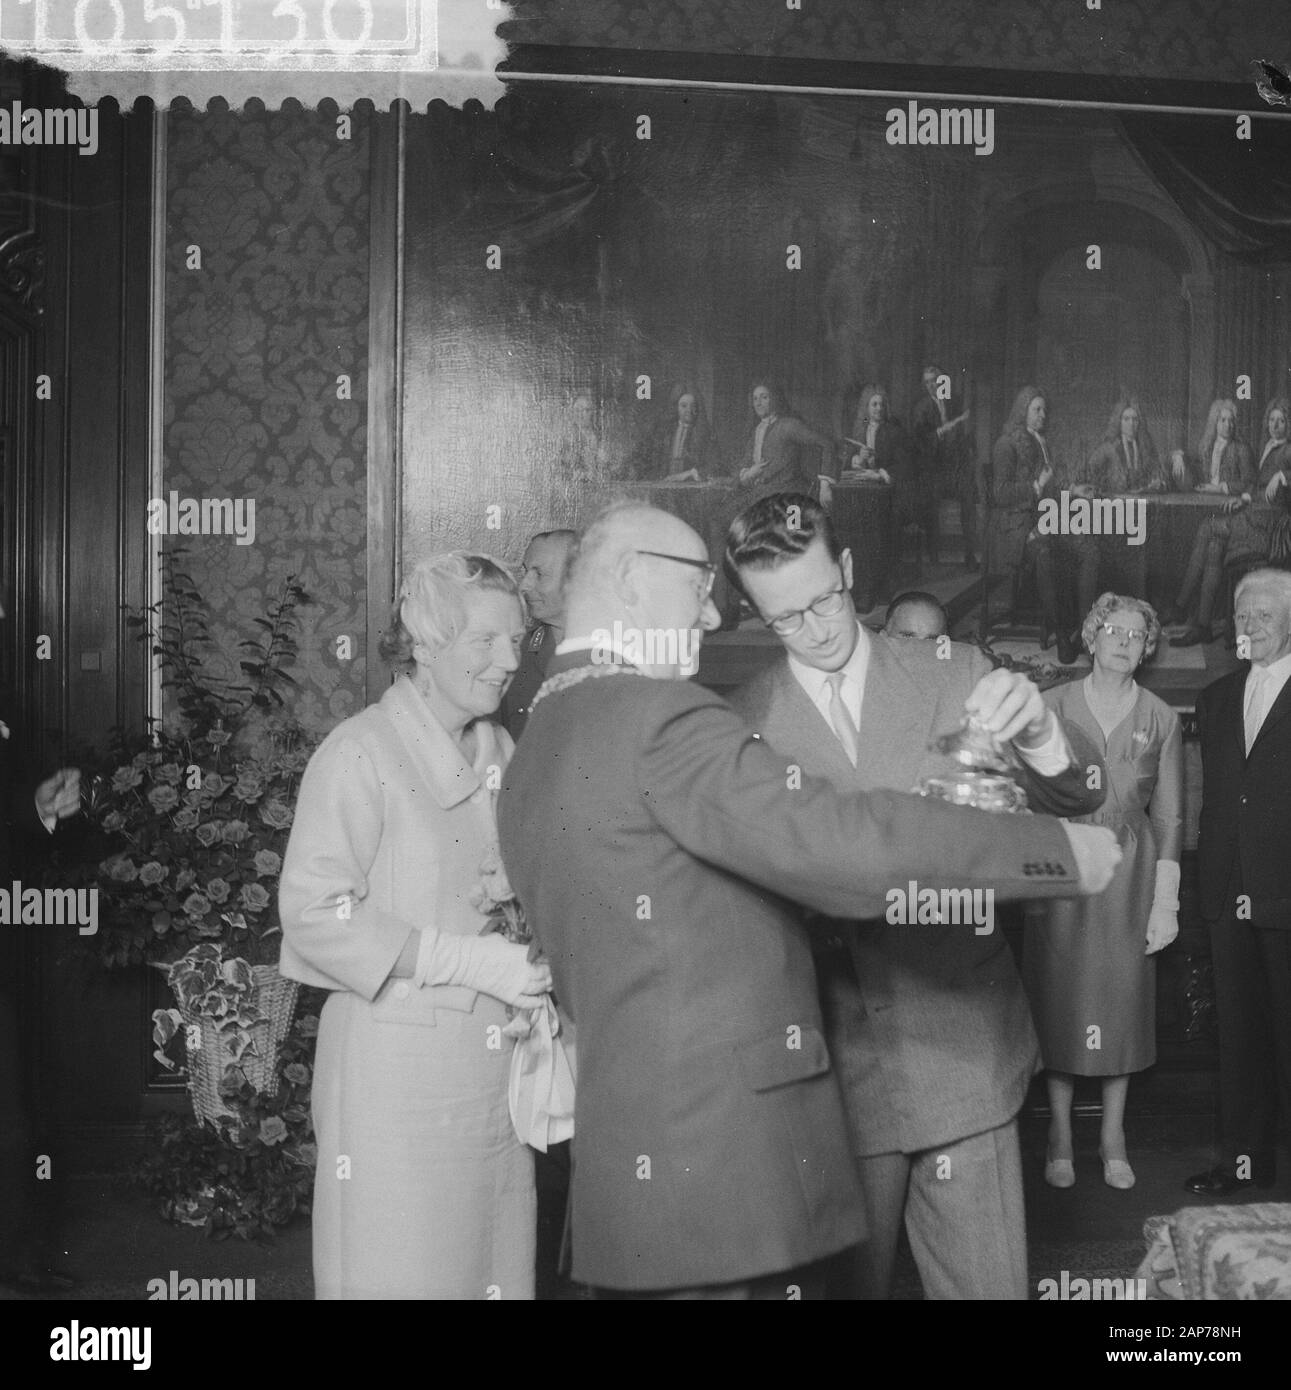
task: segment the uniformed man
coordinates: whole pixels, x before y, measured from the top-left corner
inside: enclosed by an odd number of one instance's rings
[[[520,664],[502,702],[501,721],[513,738],[519,739],[525,725],[531,700],[544,679],[547,665],[556,646],[564,637],[564,606],[563,587],[567,564],[577,540],[577,534],[573,530],[561,529],[535,534],[524,552],[519,588],[526,604],[531,626],[526,636]]]

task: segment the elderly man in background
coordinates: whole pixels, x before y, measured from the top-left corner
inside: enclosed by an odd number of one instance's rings
[[[577,541],[577,533],[567,528],[534,534],[525,550],[521,566],[519,588],[530,624],[524,642],[519,667],[502,701],[499,718],[514,740],[519,738],[528,716],[529,704],[542,682],[553,651],[564,635],[564,605],[563,588],[568,562]]]
[[[1200,911],[1210,930],[1220,1051],[1220,1152],[1213,1168],[1186,1180],[1187,1190],[1204,1195],[1226,1195],[1240,1189],[1271,1187],[1275,1179],[1278,1118],[1291,1121],[1291,861],[1287,854],[1291,825],[1291,573],[1259,568],[1241,579],[1234,598],[1238,654],[1251,664],[1216,680],[1201,692],[1196,705],[1201,738],[1203,790],[1198,847]]]
[[[807,934],[793,901],[833,915],[880,911],[888,888],[914,877],[946,885],[990,885],[1006,896],[1102,891],[1118,855],[1110,835],[1036,816],[1011,821],[892,793],[839,792],[823,778],[804,776],[752,733],[722,699],[692,684],[702,634],[719,626],[710,596],[714,573],[701,538],[676,516],[629,503],[611,508],[588,527],[567,583],[567,628],[503,786],[498,808],[502,854],[580,1037],[571,1222],[574,1277],[612,1297],[782,1298],[813,1295],[823,1287],[821,1261],[858,1242],[866,1228],[840,1098],[825,1045]]]

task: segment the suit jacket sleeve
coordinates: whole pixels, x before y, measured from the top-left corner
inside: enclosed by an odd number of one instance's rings
[[[1073,895],[1079,875],[1067,838],[1058,822],[1042,816],[998,816],[897,792],[841,793],[827,780],[795,774],[792,762],[755,737],[725,702],[705,691],[668,682],[647,709],[637,763],[639,790],[663,830],[694,856],[799,903],[837,917],[882,916],[888,891],[916,878],[922,887],[993,888],[1002,899]]]
[[[788,434],[800,448],[807,448],[820,451],[820,456],[817,460],[813,472],[833,475],[835,469],[837,444],[834,438],[818,430],[795,417],[781,417]]]
[[[1044,813],[1067,818],[1088,815],[1100,807],[1106,798],[1106,768],[1092,740],[1075,724],[1059,716],[1058,722],[1067,740],[1071,755],[1071,763],[1065,771],[1050,777],[1041,776],[1025,763],[1023,779],[1031,808]],[[1089,775],[1094,767],[1100,771],[1095,779]]]
[[[326,740],[313,755],[303,777],[280,880],[279,902],[284,938],[307,963],[336,982],[335,987],[348,989],[371,1001],[395,965],[409,934],[419,925],[382,911],[369,901],[368,872],[376,858],[385,820],[380,777],[372,759],[354,738],[342,737]]]

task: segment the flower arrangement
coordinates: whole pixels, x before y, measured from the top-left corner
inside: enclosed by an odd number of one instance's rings
[[[323,991],[302,991],[302,1005],[278,1053],[276,1087],[260,1092],[233,1067],[226,1071],[221,1091],[230,1113],[221,1119],[218,1131],[178,1115],[167,1115],[151,1127],[150,1145],[131,1175],[136,1183],[157,1200],[161,1216],[174,1222],[201,1227],[207,1235],[220,1240],[232,1236],[247,1239],[270,1236],[299,1213],[309,1213],[317,1151],[308,1110],[313,1061]]]
[[[173,550],[163,557],[163,601],[127,619],[158,660],[175,715],[132,740],[119,736],[101,773],[90,780],[86,818],[98,829],[95,872],[101,891],[100,956],[105,965],[164,964],[179,1006],[153,1012],[154,1055],[170,1070],[204,1031],[218,1051],[219,1073],[191,1058],[190,1086],[209,1122],[171,1116],[162,1121],[135,1176],[171,1219],[204,1226],[208,1234],[250,1237],[267,1233],[309,1206],[315,1156],[308,1104],[318,1007],[291,1022],[292,995],[274,1011],[275,1035],[261,1006],[267,981],[275,982],[280,1000],[287,985],[268,968],[278,957],[277,887],[299,783],[313,746],[286,711],[281,688],[296,684],[284,667],[295,656],[295,610],[307,598],[291,577],[256,624],[260,635],[242,642],[237,683],[212,673],[207,664],[212,643],[203,600]]]
[[[295,721],[274,713],[284,705],[278,686],[295,684],[283,666],[297,651],[290,631],[304,591],[290,578],[264,618],[256,619],[263,636],[243,642],[242,669],[251,683],[234,686],[203,671],[199,653],[210,641],[200,596],[172,557],[166,561],[165,584],[174,606],[157,605],[130,620],[147,638],[151,619],[157,634],[153,648],[163,670],[163,687],[175,691],[179,719],[129,744],[119,739],[111,772],[91,779],[88,810],[112,848],[99,866],[107,919],[98,939],[105,965],[172,960],[193,945],[217,940],[252,964],[276,960],[276,886],[293,814],[294,800],[311,748]]]

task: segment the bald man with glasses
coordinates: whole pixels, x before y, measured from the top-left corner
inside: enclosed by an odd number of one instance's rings
[[[1041,1059],[1029,1009],[1007,942],[995,929],[979,935],[973,925],[889,925],[859,902],[815,938],[833,944],[816,956],[828,1045],[841,1078],[871,1234],[838,1292],[871,1299],[890,1298],[898,1238],[903,1221],[928,1299],[1026,1299],[1028,1282],[1017,1115]],[[1081,730],[1056,719],[1026,676],[992,668],[978,650],[943,637],[918,642],[869,633],[859,622],[851,599],[852,555],[839,545],[827,513],[807,495],[781,493],[761,500],[737,517],[728,534],[725,563],[730,574],[786,649],[780,659],[731,695],[731,703],[770,745],[808,774],[824,776],[842,791],[909,790],[935,766],[929,744],[970,715],[1018,752],[1030,808],[1066,818],[1094,811],[1104,798],[1102,761]],[[932,863],[947,844],[928,838],[919,846]],[[1008,817],[1000,829],[1020,829],[1030,817]]]

